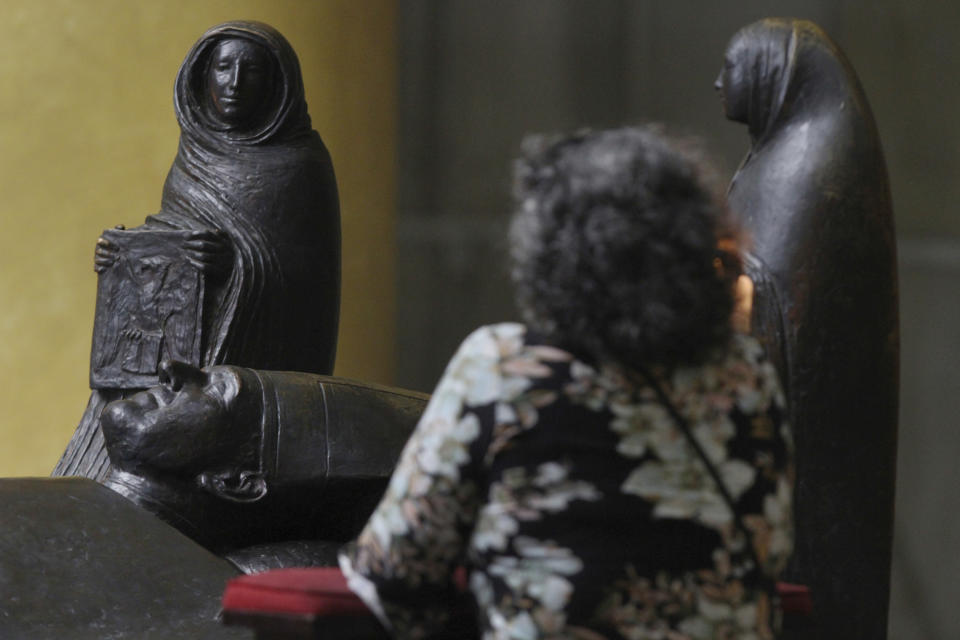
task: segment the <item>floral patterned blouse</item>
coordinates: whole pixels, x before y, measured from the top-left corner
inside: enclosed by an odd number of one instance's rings
[[[675,421],[640,377],[613,363],[591,364],[536,338],[521,324],[484,326],[469,336],[451,361],[403,454],[384,497],[358,539],[341,552],[340,563],[350,585],[398,638],[426,638],[448,623],[455,568],[466,566],[484,640],[542,638],[658,640],[773,638],[777,611],[771,585],[791,552],[792,449],[784,419],[784,400],[775,371],[754,339],[737,334],[723,357],[709,364],[676,370],[660,379],[723,480],[751,537],[755,553],[750,553],[725,499]]]

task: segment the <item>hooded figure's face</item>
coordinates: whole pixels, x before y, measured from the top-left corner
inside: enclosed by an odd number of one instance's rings
[[[270,54],[261,46],[249,40],[241,38],[228,38],[219,42],[211,52],[207,76],[207,83],[213,110],[220,120],[232,128],[241,128],[254,123],[264,110],[272,95],[274,67]]]
[[[782,109],[791,85],[795,61],[797,37],[795,21],[787,19],[765,19],[744,27],[733,36],[725,52],[723,66],[714,86],[719,91],[727,119],[747,125],[754,145],[763,139],[782,121]]]
[[[728,47],[724,57],[723,65],[714,85],[719,94],[727,119],[737,122],[747,123],[749,115],[750,80],[747,72],[748,66],[747,62],[748,51],[743,40],[735,38]]]

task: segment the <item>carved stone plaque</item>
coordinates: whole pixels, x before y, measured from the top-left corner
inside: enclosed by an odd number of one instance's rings
[[[90,386],[94,389],[119,388],[144,388],[158,384],[157,365],[164,359],[173,359],[196,364],[200,364],[204,282],[201,272],[184,257],[181,248],[191,231],[123,230],[106,230],[102,236],[119,249],[117,260],[99,275],[90,370]]]

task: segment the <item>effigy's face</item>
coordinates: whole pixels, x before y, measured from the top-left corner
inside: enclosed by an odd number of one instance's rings
[[[749,81],[746,71],[747,65],[743,63],[748,54],[742,41],[734,40],[726,50],[723,65],[714,85],[719,94],[727,118],[732,121],[746,123],[749,115]]]
[[[210,98],[216,113],[226,124],[236,127],[249,123],[259,115],[271,95],[273,66],[269,53],[260,45],[242,38],[231,38],[220,41],[212,51],[208,71],[207,79]]]
[[[160,369],[161,384],[108,405],[103,414],[101,422],[108,451],[116,467],[133,471],[143,468],[196,472],[229,456],[234,444],[244,439],[244,435],[231,418],[231,410],[240,392],[241,382],[238,373],[229,367],[214,367],[204,370],[182,363],[164,362]]]

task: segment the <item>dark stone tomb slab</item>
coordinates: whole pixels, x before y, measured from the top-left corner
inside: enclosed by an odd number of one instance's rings
[[[245,638],[244,632],[222,627],[217,620],[223,586],[237,571],[159,519],[97,483],[83,478],[37,479],[0,479],[0,639],[88,638],[108,639]]]

